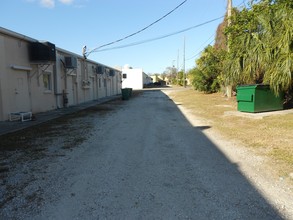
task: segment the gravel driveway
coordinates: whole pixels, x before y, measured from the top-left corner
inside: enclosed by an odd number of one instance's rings
[[[233,163],[203,131],[210,127],[191,124],[179,110],[177,105],[158,89],[143,92],[127,101],[118,100],[94,107],[80,113],[48,123],[19,134],[16,143],[10,135],[6,142],[1,141],[2,149],[0,155],[2,169],[0,187],[0,219],[165,219],[289,219],[293,218],[278,208],[274,207],[240,170],[237,163]]]

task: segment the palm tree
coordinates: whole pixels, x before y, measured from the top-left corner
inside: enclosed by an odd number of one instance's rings
[[[273,1],[263,0],[252,6],[251,10],[244,9],[240,11],[233,10],[232,25],[226,28],[226,33],[230,33],[230,43],[229,41],[230,50],[224,62],[224,75],[227,83],[237,84],[248,83],[268,83],[277,95],[281,91],[285,91],[292,88],[293,82],[293,20],[293,4],[291,0],[277,0]]]
[[[271,6],[272,8],[271,16],[264,15],[263,13],[259,20],[261,24],[266,27],[265,39],[266,39],[265,43],[267,48],[267,58],[266,73],[264,79],[264,83],[269,83],[275,92],[288,90],[292,88],[293,82],[293,19],[293,8],[288,6],[287,1],[280,1],[280,3]],[[272,17],[269,21],[268,17]]]

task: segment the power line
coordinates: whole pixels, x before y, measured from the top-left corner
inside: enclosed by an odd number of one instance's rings
[[[135,46],[141,44],[142,44],[153,41],[158,40],[165,38],[181,33],[188,31],[192,29],[197,28],[201,26],[203,26],[207,24],[215,21],[220,19],[224,17],[225,16],[221,16],[221,17],[216,18],[202,23],[185,29],[174,32],[169,34],[163,35],[162,36],[150,39],[136,42],[129,44],[113,47],[99,50],[97,49],[94,51],[91,52],[99,52],[111,50],[124,48],[127,47]]]
[[[178,34],[185,32],[198,27],[203,26],[207,24],[215,21],[225,17],[225,15],[222,16],[211,20],[210,20],[194,26],[181,30],[168,34],[146,40],[136,42],[129,44],[113,47],[100,50],[101,46],[90,51],[87,55],[88,55],[93,52],[100,52],[112,50],[116,49],[120,49],[124,48],[138,45],[154,41],[162,39]],[[237,6],[238,7],[239,7],[244,4],[245,1],[247,1],[248,0],[244,0],[244,1]],[[199,55],[203,50],[200,51],[200,52],[193,56],[195,57]],[[186,2],[187,1],[183,1],[178,7],[177,5],[177,8]],[[187,59],[188,60],[192,59],[194,57]],[[214,40],[209,43],[210,45]],[[209,40],[211,38],[210,36]],[[173,11],[175,10],[174,8]],[[104,45],[103,46],[104,48]]]
[[[90,53],[94,52],[99,49],[104,47],[107,46],[111,45],[126,39],[140,33],[141,32],[147,29],[160,21],[172,13],[177,9],[183,5],[183,4],[187,2],[187,0],[185,0],[177,6],[172,10],[160,18],[153,22],[147,26],[131,34],[119,39],[106,44],[100,46],[95,48],[94,49],[90,51],[85,53],[86,56],[90,55]]]
[[[187,60],[187,61],[192,59],[200,54],[203,50],[201,49],[197,49],[196,52],[198,51],[200,51],[191,57],[185,60]],[[213,37],[215,37],[215,34],[212,34],[205,42],[201,44],[199,48],[202,48],[200,47],[205,46],[208,41]],[[214,39],[207,44],[209,45],[215,41]]]
[[[195,51],[200,51],[191,57],[185,60],[190,60],[201,54],[204,50],[205,48],[203,49],[198,49]],[[248,0],[243,0],[241,4],[240,2],[240,4],[236,6],[237,8],[243,5],[246,6],[246,1]],[[213,36],[215,36],[215,34],[214,34],[206,40],[199,48],[200,48],[204,45],[205,45],[206,42],[210,40],[209,39]],[[214,38],[212,41],[208,43],[208,45],[212,44],[215,40]]]

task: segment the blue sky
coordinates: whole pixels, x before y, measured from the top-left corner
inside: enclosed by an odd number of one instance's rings
[[[86,45],[89,50],[119,39],[138,31],[160,18],[184,1],[181,0],[68,0],[6,0],[1,2],[0,26],[24,35],[40,40],[50,41],[58,47],[82,55],[82,46]],[[208,24],[165,38],[130,47],[91,53],[87,58],[112,67],[128,64],[135,68],[142,68],[147,73],[162,73],[169,66],[173,65],[182,69],[183,65],[184,37],[185,39],[185,66],[186,70],[193,68],[195,64],[196,55],[214,39],[217,26],[221,23],[222,18]],[[184,4],[167,17],[140,33],[103,49],[117,47],[156,38],[198,25],[210,20],[220,17],[225,14],[227,0],[187,0]],[[243,0],[233,0],[233,6],[243,6]]]

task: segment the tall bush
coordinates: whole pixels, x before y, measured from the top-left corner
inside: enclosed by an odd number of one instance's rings
[[[219,77],[221,73],[221,65],[220,52],[216,50],[213,46],[209,45],[210,46],[206,47],[201,56],[196,62],[196,67],[189,72],[189,75],[193,76],[192,77],[192,84],[195,89],[201,91],[208,93],[216,92],[220,89],[220,84]]]

